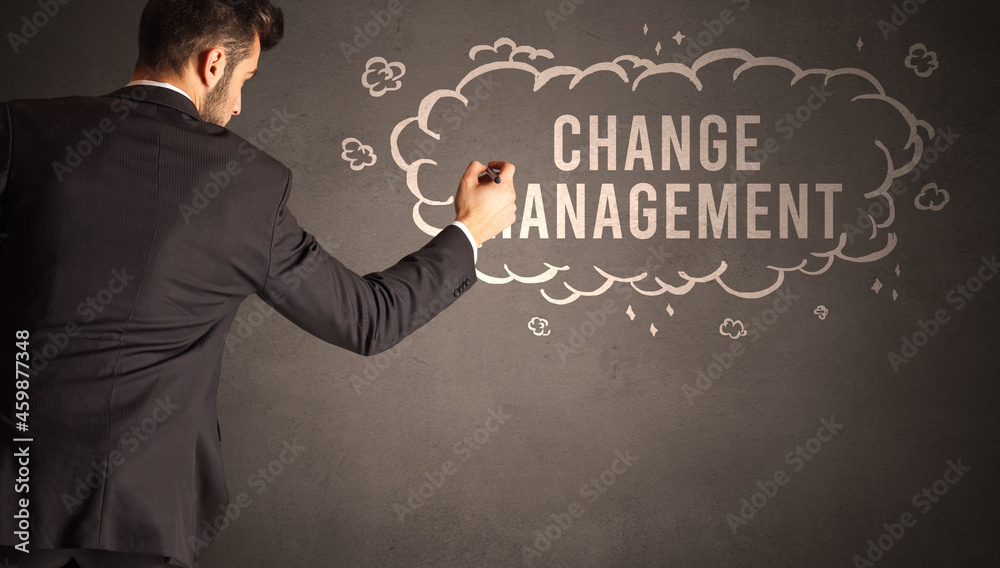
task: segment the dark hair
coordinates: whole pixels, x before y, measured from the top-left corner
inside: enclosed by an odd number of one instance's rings
[[[182,74],[190,59],[202,50],[215,45],[223,47],[226,51],[228,71],[247,57],[252,49],[255,36],[259,37],[262,52],[277,46],[283,36],[283,12],[266,0],[149,0],[142,13],[138,39],[140,64],[162,72]]]

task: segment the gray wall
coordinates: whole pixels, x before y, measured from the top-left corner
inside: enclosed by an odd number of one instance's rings
[[[624,236],[604,239],[497,239],[480,248],[478,269],[492,276],[539,274],[543,262],[570,267],[545,283],[479,284],[395,351],[368,359],[323,343],[249,298],[243,305],[225,357],[219,404],[229,492],[249,503],[203,556],[204,566],[519,566],[707,566],[849,566],[868,555],[879,566],[986,566],[1000,559],[995,537],[998,462],[996,342],[1000,278],[983,282],[998,248],[995,178],[996,9],[973,2],[896,2],[912,13],[884,38],[878,21],[892,22],[894,2],[635,1],[409,2],[384,26],[370,22],[388,3],[283,1],[287,35],[243,90],[243,114],[228,125],[292,168],[295,182],[290,208],[331,253],[361,275],[386,268],[430,238],[413,223],[413,198],[391,153],[391,133],[433,90],[450,89],[484,61],[506,61],[506,51],[469,58],[469,48],[504,37],[555,55],[522,62],[583,68],[628,53],[663,64],[700,37],[710,50],[732,47],[789,61],[804,69],[861,68],[937,136],[919,130],[925,158],[896,185],[892,226],[854,237],[848,250],[858,258],[896,242],[889,254],[867,263],[839,259],[822,275],[787,272],[782,286],[794,299],[739,297],[713,281],[696,285],[685,294],[640,295],[623,286],[563,304],[548,301],[603,284],[594,266],[623,277],[648,262],[653,269],[638,288],[656,290],[655,275],[675,287],[727,261],[725,283],[738,291],[763,290],[782,268],[829,249],[819,197],[811,201],[809,239],[666,239],[663,228],[664,183],[719,183],[721,177],[696,165],[690,173],[660,170],[659,115],[706,116],[762,115],[758,136],[780,145],[750,182],[844,184],[833,215],[836,232],[856,222],[885,175],[885,156],[873,142],[881,140],[898,168],[913,155],[905,113],[854,96],[872,90],[855,75],[831,78],[829,102],[810,97],[817,74],[790,87],[790,72],[756,67],[733,82],[731,62],[705,66],[701,93],[676,76],[652,78],[635,92],[608,72],[569,88],[565,77],[534,91],[526,70],[497,71],[469,113],[435,114],[430,126],[446,134],[438,145],[410,129],[400,140],[405,154],[422,143],[439,166],[420,170],[421,189],[432,199],[447,199],[468,160],[508,159],[517,165],[518,237],[527,184],[585,183],[592,217],[600,183],[615,183]],[[0,45],[0,99],[109,93],[130,79],[141,3],[72,0],[19,50]],[[619,168],[562,177],[553,160],[552,121],[563,114],[603,115],[648,116],[655,169],[623,171],[628,128],[619,132]],[[628,233],[628,188],[643,181],[656,187],[661,224],[653,238],[641,240]],[[375,98],[361,82],[368,59],[376,56],[406,65],[400,88]],[[33,0],[3,0],[0,11],[5,36],[39,9]],[[341,158],[343,140],[351,136],[372,147],[378,161],[358,171]],[[923,78],[905,62],[917,42],[936,53],[939,66]],[[949,192],[950,201],[938,211],[917,209],[914,199],[929,182]],[[349,58],[342,51],[366,25],[378,34]],[[750,333],[735,340],[718,331],[725,318],[741,320]],[[438,228],[450,221],[451,206],[421,209]],[[777,121],[796,110],[809,118],[791,132]],[[937,313],[944,321],[929,339],[920,328]],[[285,443],[302,447],[284,464],[278,461]],[[744,186],[740,184],[739,225],[745,221]],[[923,345],[900,355],[904,337]],[[548,217],[555,220],[552,196],[544,196]],[[842,425],[832,437],[822,427],[831,421]]]

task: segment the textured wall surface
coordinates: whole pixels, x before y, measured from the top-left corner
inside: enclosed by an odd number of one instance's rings
[[[228,125],[294,170],[291,209],[328,251],[361,275],[384,269],[431,238],[418,224],[439,228],[454,219],[453,205],[417,204],[404,170],[427,201],[447,201],[469,160],[508,160],[517,165],[518,217],[509,239],[498,237],[478,250],[481,280],[460,300],[390,352],[366,359],[314,339],[251,296],[242,306],[225,355],[219,407],[229,493],[242,507],[201,556],[204,566],[564,566],[581,567],[694,566],[990,566],[1000,561],[995,525],[999,461],[995,348],[998,336],[998,194],[995,190],[997,8],[987,3],[934,0],[822,2],[740,0],[607,2],[598,0],[322,2],[282,0],[287,30],[280,46],[261,55],[258,75],[243,88],[243,113]],[[71,0],[24,42],[11,39],[40,8],[34,0],[4,0],[0,7],[0,99],[105,94],[129,82],[141,2]],[[698,187],[736,182],[734,238],[698,238]],[[662,168],[661,116],[691,119],[691,171]],[[808,232],[779,238],[779,183],[808,184]],[[584,237],[557,238],[556,187],[586,184]],[[728,166],[717,172],[705,167],[699,148],[701,120],[712,114],[726,122]],[[734,172],[737,116],[761,116],[748,129],[761,170]],[[593,114],[606,137],[608,115],[617,116],[616,168],[602,149],[589,170],[589,117]],[[602,184],[614,184],[622,237],[610,225],[594,239]],[[770,238],[748,236],[747,187],[771,183],[758,222]],[[650,238],[634,234],[649,221],[630,205],[630,187],[651,184],[639,207],[654,207],[657,227]],[[669,183],[692,184],[676,195],[676,230],[690,230],[689,238],[666,237]],[[530,183],[538,185],[543,227],[522,228]],[[580,135],[564,127],[565,155],[554,152],[555,121],[564,114],[580,119]],[[646,166],[635,116],[646,116],[651,167]],[[427,98],[468,78],[459,98]],[[567,173],[556,165],[579,149],[582,165]],[[819,184],[841,184],[827,209]],[[634,285],[607,280],[597,269],[624,279],[648,272]],[[534,49],[513,56],[498,39]],[[532,77],[558,65],[568,69],[543,81]],[[428,132],[408,121],[425,109]]]

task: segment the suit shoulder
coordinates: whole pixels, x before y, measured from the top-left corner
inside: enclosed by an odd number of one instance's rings
[[[79,137],[83,130],[103,129],[106,133],[121,124],[121,110],[117,106],[121,101],[117,99],[100,96],[67,96],[54,98],[18,99],[7,101],[10,123],[14,132],[33,137],[41,137],[50,139]]]
[[[229,148],[229,150],[243,156],[249,167],[255,174],[264,176],[264,180],[271,180],[278,179],[282,181],[282,191],[284,187],[284,182],[291,174],[290,168],[247,139],[225,128],[220,127],[224,132],[220,134],[220,142]]]
[[[264,169],[283,172],[290,171],[288,167],[255,144],[251,141],[226,128],[220,127],[223,132],[220,136],[222,142],[230,147],[238,150],[242,149],[247,152],[254,152],[256,166]]]
[[[83,107],[90,106],[98,107],[101,106],[110,106],[110,101],[105,97],[97,96],[73,95],[72,96],[29,99],[11,99],[3,102],[12,112],[17,111],[21,112],[44,111],[61,108]]]
[[[220,131],[216,135],[218,146],[223,155],[234,157],[243,173],[239,176],[248,181],[248,189],[257,195],[256,199],[267,204],[267,209],[276,210],[283,197],[293,174],[290,168],[247,139],[223,127],[218,127]]]

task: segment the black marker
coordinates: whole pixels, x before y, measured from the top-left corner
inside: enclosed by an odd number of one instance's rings
[[[499,174],[500,170],[493,168],[488,167],[487,170],[478,175],[489,175],[493,180],[497,184],[501,183],[501,179],[498,174]]]

